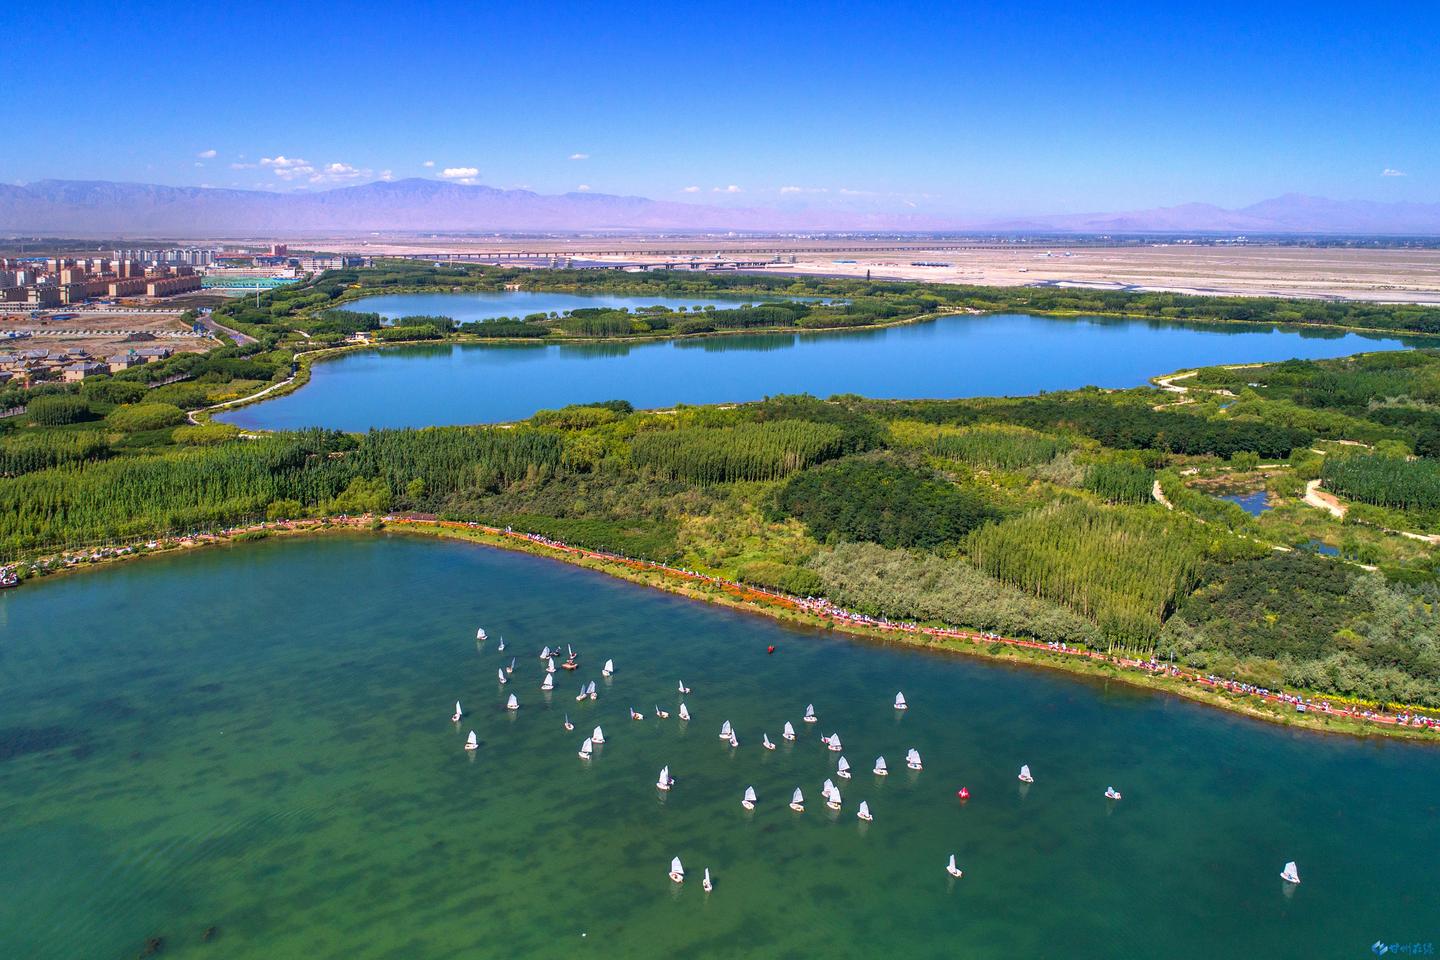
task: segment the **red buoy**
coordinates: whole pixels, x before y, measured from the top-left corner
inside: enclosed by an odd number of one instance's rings
[[[957,793],[958,798],[962,800],[968,800],[970,795],[969,791],[967,787],[962,787]]]
[[[767,648],[767,654],[773,655],[776,650],[775,645],[769,645]]]

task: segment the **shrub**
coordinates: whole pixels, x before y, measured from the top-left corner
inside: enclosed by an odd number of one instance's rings
[[[87,402],[80,397],[66,394],[53,394],[37,397],[28,403],[27,410],[30,421],[41,426],[62,426],[90,419],[91,414]]]
[[[177,427],[171,434],[173,442],[183,445],[204,446],[226,442],[238,436],[241,430],[233,425],[217,422],[207,422],[196,425],[188,425]]]
[[[165,403],[149,402],[121,406],[112,411],[106,418],[107,425],[122,432],[138,432],[159,429],[181,423],[185,420],[185,412],[178,407]]]

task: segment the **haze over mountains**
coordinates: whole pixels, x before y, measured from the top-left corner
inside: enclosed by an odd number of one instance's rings
[[[984,231],[1008,232],[1440,235],[1440,203],[1393,203],[1337,200],[1289,194],[1233,210],[1200,203],[1128,212],[988,219],[843,211],[825,208],[797,209],[715,206],[582,192],[555,195],[409,178],[320,191],[290,193],[97,181],[45,180],[21,186],[0,184],[0,232],[26,235],[212,237],[391,231],[699,231],[703,230]]]

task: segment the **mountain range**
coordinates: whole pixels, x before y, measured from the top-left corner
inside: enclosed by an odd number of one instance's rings
[[[23,185],[0,184],[0,233],[87,236],[220,237],[392,231],[489,232],[776,230],[1025,232],[1107,234],[1195,233],[1440,235],[1440,203],[1345,201],[1289,194],[1233,210],[1201,203],[1126,212],[987,219],[813,209],[716,206],[586,192],[551,195],[422,179],[408,179],[293,193],[96,181],[45,180]]]

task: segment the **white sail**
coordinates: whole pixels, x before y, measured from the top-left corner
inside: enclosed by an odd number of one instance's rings
[[[582,742],[582,745],[578,754],[583,758],[588,758],[591,756],[593,748],[591,739],[587,739]]]
[[[512,710],[518,709],[519,705],[516,695],[512,694],[508,697],[507,705],[507,709]]]
[[[573,650],[573,646],[567,643],[567,656],[570,658],[574,658],[575,655]]]
[[[845,776],[849,773],[850,766],[847,759],[841,755],[837,764],[837,771],[840,776]]]
[[[842,804],[841,793],[838,787],[832,786],[829,796],[829,804],[833,807],[838,809]]]
[[[550,691],[554,688],[553,676],[547,673],[542,682],[541,689],[545,691]]]
[[[466,748],[470,750],[476,750],[478,746],[478,738],[475,730],[470,730],[466,743]]]
[[[828,799],[836,789],[833,781],[827,778],[822,787],[822,796]]]
[[[547,661],[546,672],[553,674],[556,670],[555,662],[553,658],[549,658]]]
[[[876,759],[874,767],[874,773],[880,775],[885,775],[888,771],[885,759],[882,755]]]
[[[1286,863],[1281,875],[1286,881],[1299,884],[1300,880],[1296,863],[1292,861]]]
[[[678,681],[677,686],[678,691],[681,695],[688,694],[692,691],[681,681]]]
[[[817,720],[813,704],[808,704],[805,710],[804,719],[807,722],[814,722]]]
[[[918,751],[912,747],[907,752],[907,766],[913,769],[921,769],[922,765],[921,757]]]
[[[551,656],[551,650],[548,645],[543,648],[541,653],[539,656],[540,659],[549,659]]]
[[[506,672],[513,673],[516,663],[516,658],[512,658],[509,665]]]
[[[756,802],[757,798],[756,792],[752,786],[748,786],[745,791],[744,796],[744,800],[752,804]]]
[[[792,795],[792,804],[799,804],[803,803],[803,794],[801,789],[797,787]]]
[[[733,733],[731,723],[727,720],[722,723],[719,735],[720,738],[725,739],[730,739]]]
[[[894,704],[895,708],[901,710],[907,709],[908,705],[904,697],[903,692],[897,692]]]
[[[858,819],[868,820],[872,819],[867,801],[861,801],[857,815]]]
[[[738,739],[733,731],[728,741],[731,747],[738,747],[739,743]]]
[[[785,739],[790,740],[795,740],[795,732],[792,724],[787,720],[784,725],[782,734]]]
[[[505,643],[503,637],[499,641],[497,647],[497,652],[503,652],[505,649]]]
[[[462,708],[460,702],[457,700],[455,704],[453,719],[458,720],[463,714]]]
[[[604,743],[604,736],[601,727],[597,725],[594,729],[591,739],[595,744],[600,744]]]
[[[667,790],[671,782],[669,774],[668,764],[662,768],[657,779],[657,786]]]
[[[503,684],[508,682],[505,672],[503,668],[499,668],[497,671],[497,675],[499,682]]]
[[[680,858],[676,857],[672,859],[671,868],[671,873],[675,875],[684,877],[684,870]]]
[[[765,748],[769,749],[773,749],[774,745],[768,738],[768,733],[762,734],[762,744]]]
[[[828,746],[829,750],[837,752],[842,749],[841,741],[837,733],[831,735],[828,741]]]
[[[955,855],[951,854],[948,861],[946,869],[949,874],[954,877],[959,877],[962,875],[962,871],[957,867]]]
[[[711,889],[713,885],[711,879],[708,867],[704,869],[703,876],[703,886],[707,891]]]
[[[678,715],[679,719],[688,721],[690,717],[686,704],[682,702],[679,708]]]
[[[1018,778],[1022,781],[1027,782],[1033,782],[1033,777],[1028,765],[1022,765]]]
[[[613,660],[607,659],[602,670],[602,675],[608,677],[613,675],[614,669]]]
[[[487,634],[483,627],[478,629],[477,630],[476,637],[477,641],[483,641],[487,639]]]

